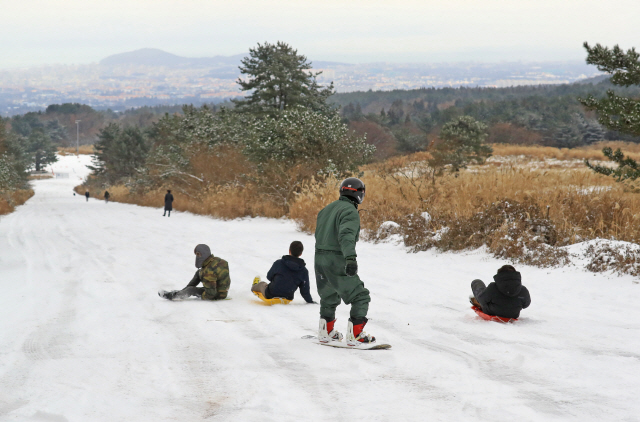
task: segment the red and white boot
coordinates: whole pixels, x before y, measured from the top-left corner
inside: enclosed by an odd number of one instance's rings
[[[364,327],[368,321],[366,317],[361,320],[357,320],[355,321],[349,318],[347,338],[347,345],[352,346],[357,346],[363,344],[371,344],[376,342],[375,337],[366,333],[363,331]]]
[[[320,318],[319,327],[318,340],[323,343],[327,343],[333,341],[342,341],[343,335],[334,329],[334,325],[336,320],[328,321],[322,317]]]

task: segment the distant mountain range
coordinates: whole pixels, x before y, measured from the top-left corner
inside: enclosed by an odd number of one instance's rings
[[[159,66],[175,68],[184,67],[215,67],[239,65],[241,60],[247,54],[241,54],[230,56],[217,56],[205,58],[188,58],[169,53],[159,49],[149,48],[144,48],[138,50],[112,55],[107,57],[100,61],[100,65],[107,66],[137,65],[150,66]]]
[[[237,68],[241,63],[241,59],[249,55],[246,53],[229,56],[220,56],[197,58],[189,58],[176,55],[159,49],[151,48],[144,48],[138,50],[112,55],[105,58],[98,63],[103,66],[147,66],[177,68],[210,68],[214,69],[227,68]],[[322,68],[339,65],[346,65],[343,63],[319,61],[311,64],[316,68]],[[237,76],[239,72],[235,71],[233,77]]]

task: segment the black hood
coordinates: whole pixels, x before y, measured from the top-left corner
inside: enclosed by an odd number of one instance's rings
[[[196,256],[195,260],[195,264],[196,268],[202,268],[204,261],[210,257],[211,253],[210,249],[207,245],[203,244],[200,244],[195,247],[194,252],[200,252],[201,256],[200,257]]]
[[[507,296],[513,297],[517,296],[520,292],[522,287],[521,280],[521,274],[518,272],[504,272],[496,274],[493,278],[499,291]]]
[[[303,259],[289,255],[286,255],[282,257],[282,258],[285,264],[290,270],[295,271],[301,271],[306,265]]]

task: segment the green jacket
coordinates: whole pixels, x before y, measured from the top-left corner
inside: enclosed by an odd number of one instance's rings
[[[227,261],[212,255],[203,262],[202,268],[198,269],[188,286],[197,286],[201,281],[205,290],[202,295],[202,299],[209,300],[216,300],[226,298],[230,285],[229,267]]]
[[[355,248],[356,243],[359,239],[360,225],[360,219],[356,205],[345,196],[341,196],[339,199],[328,205],[320,211],[317,217],[315,236],[316,241],[315,248],[320,251],[334,251],[341,252],[343,257],[347,258],[357,256]]]

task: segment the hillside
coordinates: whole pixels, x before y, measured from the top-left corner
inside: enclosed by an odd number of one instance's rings
[[[393,346],[392,350],[371,352],[326,348],[300,338],[317,330],[318,305],[306,305],[298,295],[291,305],[264,306],[248,291],[254,275],[264,275],[273,261],[285,253],[290,240],[299,239],[308,247],[302,257],[312,266],[313,237],[297,232],[292,221],[259,218],[225,221],[178,212],[164,219],[161,210],[72,196],[72,188],[86,173],[89,156],[66,156],[54,165],[54,172],[70,174],[70,178],[35,181],[35,196],[11,215],[0,218],[1,279],[5,287],[0,304],[0,420],[83,421],[170,421],[181,420],[252,421],[348,421],[355,420],[450,421],[575,421],[634,420],[640,412],[640,403],[634,399],[640,386],[640,339],[633,334],[638,327],[638,286],[631,277],[587,273],[573,267],[553,270],[518,266],[532,295],[532,304],[515,324],[504,325],[480,320],[468,307],[469,282],[478,277],[488,281],[502,263],[483,252],[407,254],[404,248],[391,243],[357,245],[360,273],[372,295],[367,331]],[[204,242],[229,262],[232,278],[229,301],[215,303],[192,300],[169,302],[156,296],[156,289],[182,288],[193,275],[193,246]],[[348,308],[341,304],[337,316],[339,329],[347,328]],[[312,295],[317,298],[312,270]]]

